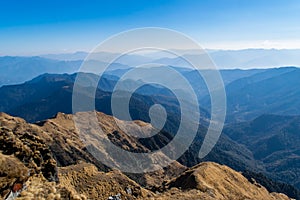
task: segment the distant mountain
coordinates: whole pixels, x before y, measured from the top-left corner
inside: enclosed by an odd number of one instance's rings
[[[30,80],[39,75],[46,73],[73,73],[78,71],[83,61],[84,60],[70,59],[64,58],[64,54],[57,54],[63,57],[62,58],[55,56],[45,56],[49,58],[39,57],[0,57],[0,86],[5,85],[10,85],[22,83]],[[111,64],[100,60],[90,60],[85,62],[85,66],[89,66],[89,69],[97,73],[98,69],[107,67],[107,73],[119,77],[130,70],[135,66],[145,63],[150,62],[149,58],[138,55],[128,55],[120,57],[119,61]],[[206,87],[201,77],[197,72],[187,68],[174,66],[173,68],[186,77],[196,89],[201,98],[207,94]],[[224,80],[224,83],[227,84],[237,79],[252,75],[264,70],[250,70],[246,71],[236,69],[238,70],[221,70],[221,74]],[[105,60],[108,61],[113,54],[109,53],[96,53]],[[73,54],[78,55],[84,54],[83,52]],[[54,60],[57,59],[61,59],[63,58],[67,60]],[[128,63],[126,65],[119,63]]]
[[[240,144],[245,145],[253,154],[254,158],[262,163],[268,175],[278,180],[288,183],[290,183],[299,188],[300,188],[300,145],[299,147],[300,139],[300,116],[289,116],[267,115],[263,115],[249,122],[238,123],[229,125],[224,129],[224,133],[230,137],[233,140]]]
[[[32,122],[49,118],[60,111],[67,113],[71,113],[72,111],[71,107],[73,86],[77,74],[67,75],[69,74],[44,74],[22,84],[5,86],[1,87],[0,92],[4,98],[0,98],[0,110],[6,112],[23,117],[27,120]],[[173,105],[179,106],[178,102],[172,92],[168,89],[151,85],[145,85],[136,91],[132,97],[138,101],[142,101],[141,103],[135,102],[133,99],[132,104],[138,103],[141,106],[146,106],[142,108],[140,107],[136,108],[142,112],[138,116],[144,116],[144,121],[148,121],[149,119],[147,112],[149,107],[155,102],[160,103],[168,107],[170,112],[179,113],[179,109],[174,109]],[[96,105],[98,110],[109,114],[111,113],[110,108],[110,99],[112,91],[119,78],[113,75],[105,74],[100,80],[98,84],[98,89],[96,95]],[[84,87],[88,87],[93,84],[97,85],[98,76],[93,74],[85,74],[86,78],[84,83],[79,83]],[[125,89],[128,84],[132,84],[134,80],[126,80],[122,82]],[[209,114],[202,108],[202,117],[208,117]],[[133,105],[133,110],[136,109]]]
[[[269,68],[285,66],[300,66],[300,49],[254,49],[232,50],[211,50],[206,50],[207,54],[211,57],[213,61],[219,69],[234,69]],[[138,65],[148,63],[156,63],[174,66],[185,67],[190,67],[190,65],[184,60],[171,54],[164,52],[158,51],[156,52],[152,52],[141,54],[129,54],[120,58],[117,62],[127,65]],[[73,53],[51,54],[44,55],[40,55],[41,57],[53,59],[58,60],[71,61],[80,60],[84,60],[88,54],[87,52],[77,52]],[[111,58],[118,55],[117,53],[100,52],[91,54],[99,60],[99,61],[106,62]],[[196,55],[194,50],[176,50],[186,57],[195,57]]]
[[[77,72],[82,64],[83,60],[69,60],[71,61],[49,59],[41,57],[13,57],[8,56],[4,57],[0,57],[0,86],[5,85],[10,85],[22,83],[30,80],[42,74],[49,73],[59,74],[66,73],[73,73]],[[85,64],[90,70],[95,69],[95,71],[100,68],[107,68],[108,71],[129,69],[129,66],[117,63],[107,64],[109,63],[93,60],[89,60]]]
[[[162,76],[160,72],[165,70],[159,70],[165,67],[169,67],[177,72],[188,81],[191,86],[194,90],[198,98],[200,104],[207,106],[208,103],[205,101],[204,97],[208,97],[209,93],[207,86],[202,76],[211,72],[211,70],[200,70],[198,71],[193,69],[180,67],[168,66],[162,66],[160,67],[146,68],[142,69],[140,68],[136,75],[132,80],[137,81],[143,81],[146,77],[150,77],[154,74],[159,77]],[[270,70],[262,69],[241,70],[239,69],[226,69],[219,71],[225,86],[234,81],[242,78],[249,77],[255,74],[261,73]],[[133,68],[129,68],[127,69],[123,69],[109,70],[106,74],[114,76],[120,77]],[[179,81],[174,77],[169,77],[167,78],[175,84],[171,86],[178,90],[182,90],[182,85],[176,83]],[[152,91],[153,94],[157,93],[157,89],[156,91]],[[150,69],[152,73],[147,73]],[[156,70],[156,73],[153,71]]]
[[[226,86],[227,100],[227,122],[251,120],[263,114],[299,115],[300,115],[300,68],[288,67],[286,68],[270,69],[261,73],[258,73],[248,77],[239,79],[230,83]]]
[[[223,68],[238,68],[242,69],[259,68],[271,68],[285,66],[300,66],[300,58],[299,60],[300,50],[298,49],[246,49],[242,50],[219,50],[210,52],[209,54],[218,67]]]
[[[66,61],[72,61],[83,60],[88,56],[88,52],[80,51],[73,53],[66,53],[50,54],[45,54],[39,55],[39,56],[44,58],[57,60]]]
[[[0,57],[0,85],[6,85],[22,83],[31,79],[41,74],[46,73],[72,73],[78,70],[81,64],[81,61],[60,61],[54,60],[38,57],[11,57],[8,56],[4,57]]]
[[[241,69],[223,69],[219,71],[222,77],[225,86],[232,82],[236,80],[252,76],[256,74],[264,72],[268,72],[270,70],[268,69],[249,69],[245,70]]]
[[[115,62],[120,63],[124,65],[128,65],[133,66],[144,64],[151,62],[153,59],[149,57],[137,54],[130,54],[122,55],[118,53],[106,52],[94,52],[90,54],[87,52],[76,52],[74,53],[51,54],[48,54],[40,55],[40,57],[64,61],[68,61],[85,60],[85,58],[89,56],[89,60],[94,60],[100,62],[108,63]],[[117,58],[117,60],[114,59]]]
[[[215,64],[219,69],[234,69],[238,68],[240,69],[263,68],[269,68],[285,66],[300,66],[300,59],[299,57],[300,53],[299,49],[290,50],[284,49],[280,50],[274,49],[245,49],[243,50],[208,50],[207,52],[210,57]],[[158,63],[176,66],[187,67],[191,66],[184,60],[179,57],[165,57],[163,58],[159,58],[154,61]],[[192,51],[182,52],[182,53],[186,58],[192,57],[201,58],[201,55],[197,55]],[[205,67],[205,65],[202,66]]]

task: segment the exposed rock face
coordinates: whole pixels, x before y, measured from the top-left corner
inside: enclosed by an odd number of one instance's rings
[[[212,163],[204,163],[189,169],[176,162],[165,169],[150,173],[137,175],[126,175],[118,171],[108,169],[93,157],[86,149],[75,130],[71,115],[67,115],[60,113],[55,118],[36,124],[28,124],[24,120],[0,113],[0,194],[3,199],[12,191],[24,189],[17,199],[27,200],[32,199],[71,199],[75,200],[100,199],[106,200],[111,196],[120,194],[121,200],[146,199],[160,200],[173,199],[259,199],[269,200],[273,199],[284,200],[289,198],[283,194],[270,193],[263,187],[255,183],[251,183],[239,173],[227,167]],[[146,152],[151,151],[136,139],[129,137],[117,127],[112,117],[98,113],[99,122],[106,134],[118,145],[127,150]],[[142,122],[134,122],[140,126],[148,126]],[[132,131],[136,131],[133,126],[128,126]]]

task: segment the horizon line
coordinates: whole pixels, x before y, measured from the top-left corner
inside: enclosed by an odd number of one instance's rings
[[[41,57],[49,55],[55,55],[72,54],[83,53],[90,54],[90,52],[89,51],[81,50],[77,50],[75,51],[64,51],[50,52],[30,53],[22,53],[10,54],[0,53],[0,57],[10,56],[13,57],[32,57],[41,56]],[[299,48],[253,48],[249,47],[251,48],[237,48],[239,49],[231,48],[203,48],[204,51],[211,51],[209,52],[216,51],[236,51],[255,50],[275,50],[279,51],[290,50],[300,50],[300,46]],[[182,51],[192,51],[197,49],[177,49],[175,50]],[[103,51],[101,52],[93,52],[96,53],[121,53],[119,52]],[[141,55],[142,54],[136,53],[132,53],[135,54]],[[161,52],[159,51],[152,51],[155,52]]]

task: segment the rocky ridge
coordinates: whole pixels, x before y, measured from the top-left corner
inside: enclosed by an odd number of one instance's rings
[[[0,197],[7,200],[16,193],[20,193],[16,199],[101,199],[105,200],[116,195],[123,199],[158,199],[162,200],[171,199],[265,199],[289,199],[286,195],[275,193],[269,193],[265,188],[258,184],[249,182],[242,174],[222,165],[210,162],[202,163],[189,169],[176,162],[163,170],[141,175],[124,174],[119,171],[110,169],[94,158],[87,150],[77,133],[71,115],[60,113],[54,118],[35,124],[26,123],[23,119],[0,113]],[[102,113],[97,113],[100,125],[116,144],[125,149],[136,151],[148,151],[146,147],[137,140],[127,136],[114,123],[114,119]],[[148,125],[143,122],[135,122],[142,126]]]

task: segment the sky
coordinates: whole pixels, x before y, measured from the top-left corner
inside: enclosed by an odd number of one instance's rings
[[[28,0],[24,1],[14,0],[1,0],[0,5],[0,55],[36,55],[50,53],[57,53],[83,51],[90,51],[102,41],[111,36],[120,32],[135,28],[150,27],[159,27],[173,29],[189,36],[198,42],[203,48],[212,49],[230,49],[263,48],[291,49],[300,48],[300,0],[187,0],[129,0],[105,1],[97,0],[83,1],[53,0],[49,1],[43,0]]]

